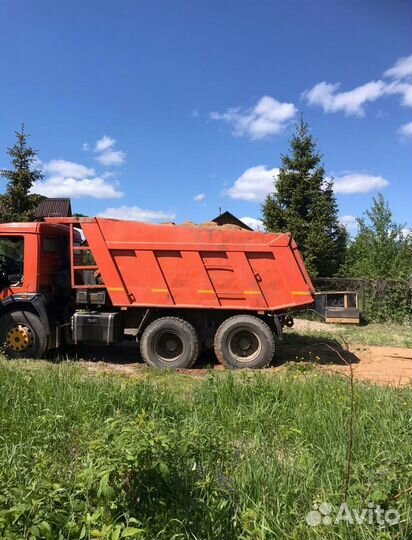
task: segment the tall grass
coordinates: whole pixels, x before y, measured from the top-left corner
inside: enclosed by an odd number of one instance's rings
[[[5,539],[38,538],[56,539],[99,538],[259,540],[328,538],[365,539],[408,538],[412,533],[410,520],[411,498],[407,489],[412,483],[412,389],[388,389],[356,384],[353,459],[348,505],[359,510],[371,502],[400,510],[402,523],[391,526],[338,524],[309,527],[304,518],[314,505],[327,501],[337,508],[343,501],[348,434],[349,386],[347,380],[293,367],[281,375],[262,373],[219,374],[196,380],[170,373],[149,371],[141,380],[87,376],[73,364],[37,367],[29,363],[0,362],[0,537]]]

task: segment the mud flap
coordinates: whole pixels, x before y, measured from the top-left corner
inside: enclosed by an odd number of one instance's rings
[[[273,315],[273,318],[277,336],[279,341],[282,341],[283,339],[283,333],[282,326],[277,315]]]

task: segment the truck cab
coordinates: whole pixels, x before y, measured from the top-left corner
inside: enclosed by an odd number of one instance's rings
[[[53,331],[53,321],[58,320],[58,313],[70,295],[69,242],[68,238],[69,232],[67,226],[42,223],[13,223],[0,225],[0,338],[12,355],[21,356],[40,356],[47,347],[49,339]]]

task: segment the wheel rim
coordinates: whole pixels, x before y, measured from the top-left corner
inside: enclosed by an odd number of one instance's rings
[[[23,324],[16,324],[9,329],[6,336],[5,340],[5,344],[8,349],[14,352],[23,352],[27,350],[32,346],[33,342],[33,333],[31,328]]]
[[[262,343],[260,337],[255,333],[248,329],[242,328],[233,331],[228,338],[228,347],[231,354],[238,362],[244,363],[248,363],[256,359],[259,355],[262,349]]]
[[[174,362],[179,359],[183,352],[184,348],[183,342],[177,333],[170,330],[159,333],[156,337],[153,342],[153,350],[157,357],[166,362]]]

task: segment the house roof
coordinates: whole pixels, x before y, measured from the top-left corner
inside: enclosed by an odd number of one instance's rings
[[[35,218],[56,217],[72,217],[71,203],[69,198],[46,198],[40,202],[35,213]]]
[[[214,222],[218,224],[218,225],[222,225],[230,223],[231,224],[236,225],[250,231],[253,231],[253,229],[247,225],[245,223],[228,211],[226,211],[221,214],[212,220]]]

